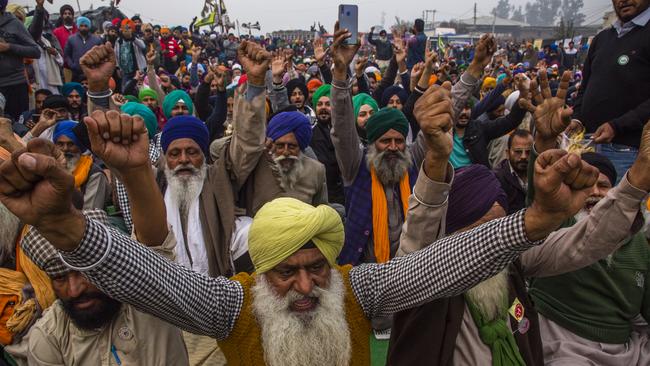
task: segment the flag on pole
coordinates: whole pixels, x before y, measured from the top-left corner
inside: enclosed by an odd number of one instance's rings
[[[196,27],[207,26],[211,26],[215,24],[217,20],[217,16],[216,12],[212,12],[209,16],[198,21],[193,25]]]
[[[441,35],[438,35],[438,51],[439,53],[445,50],[445,45],[441,37]]]

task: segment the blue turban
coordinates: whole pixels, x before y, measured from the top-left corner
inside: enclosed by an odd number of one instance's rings
[[[274,141],[289,133],[294,133],[301,150],[303,150],[310,144],[312,136],[312,130],[309,118],[300,112],[293,111],[291,112],[282,112],[277,114],[271,119],[267,128],[267,137],[271,138]]]
[[[77,122],[69,120],[64,121],[58,122],[55,126],[53,133],[52,142],[56,143],[61,136],[65,136],[72,140],[74,144],[82,150],[82,152],[86,150],[84,146],[80,142],[77,137],[72,130],[79,124]]]
[[[474,223],[484,216],[492,207],[497,201],[507,213],[508,205],[507,197],[494,173],[484,165],[476,164],[456,170],[449,195],[448,209],[446,217],[446,233],[451,234]]]
[[[381,99],[381,103],[380,107],[384,107],[388,105],[388,102],[392,96],[397,95],[399,98],[402,104],[406,104],[405,103],[408,97],[408,92],[403,88],[399,86],[394,85],[385,89],[382,95]]]
[[[61,88],[62,95],[67,96],[65,97],[69,96],[72,91],[76,90],[79,94],[83,101],[85,94],[85,90],[83,86],[80,83],[76,82],[68,82],[70,83],[65,83]]]
[[[81,25],[85,25],[90,28],[91,26],[91,22],[87,17],[79,16],[76,21],[77,27],[80,27]]]
[[[179,116],[169,119],[163,128],[161,136],[161,143],[164,154],[166,153],[169,146],[175,140],[183,138],[190,138],[198,144],[204,154],[205,158],[209,156],[208,152],[210,140],[209,132],[205,124],[197,118],[193,116]]]

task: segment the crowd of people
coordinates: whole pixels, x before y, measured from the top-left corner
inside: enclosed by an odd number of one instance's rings
[[[0,2],[0,365],[622,365],[650,365],[650,203],[650,0],[611,0],[618,21],[587,44],[553,44],[538,50],[528,41],[501,40],[487,34],[471,45],[432,45],[419,18],[410,29],[370,30],[356,45],[347,41],[353,34],[336,23],[332,35],[309,42],[202,32],[195,27],[172,27],[143,23],[140,17],[88,19],[64,4],[57,24],[52,23],[42,0],[28,14],[22,6]]]

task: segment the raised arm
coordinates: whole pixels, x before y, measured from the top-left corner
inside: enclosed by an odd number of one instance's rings
[[[0,201],[26,224],[31,225],[49,242],[61,252],[63,260],[76,269],[83,269],[84,274],[103,292],[119,301],[131,304],[140,310],[147,312],[181,328],[220,339],[227,337],[240,311],[244,292],[239,284],[221,277],[209,278],[167,260],[115,230],[86,217],[74,208],[71,201],[74,179],[55,160],[54,156],[61,155],[51,142],[40,139],[31,141],[24,152],[16,153],[14,161],[4,161],[0,167]],[[21,187],[20,192],[10,187]]]
[[[467,70],[461,75],[460,80],[456,83],[452,89],[452,99],[454,106],[454,112],[457,117],[468,102],[467,101],[477,87],[484,70],[491,60],[492,56],[496,50],[496,42],[493,36],[489,35],[483,35],[477,44],[474,57]]]
[[[640,213],[640,206],[650,190],[650,126],[646,126],[643,131],[639,153],[632,167],[618,185],[609,191],[606,197],[593,208],[587,217],[579,221],[571,227],[561,229],[551,233],[542,245],[531,249],[522,254],[521,261],[526,277],[542,277],[553,276],[583,268],[607,256],[615,251],[640,229],[643,223],[643,219]]]
[[[349,272],[353,290],[366,315],[371,318],[391,314],[437,298],[450,297],[461,293],[499,272],[524,251],[538,244],[567,218],[576,213],[583,205],[591,187],[597,179],[597,169],[581,162],[580,157],[558,150],[544,153],[537,162],[535,167],[538,196],[530,208],[502,219],[489,222],[473,230],[448,237],[433,243],[425,249],[406,256],[396,258],[384,264],[369,264],[356,267]],[[564,181],[572,181],[568,186]]]
[[[265,107],[265,76],[272,56],[257,44],[243,40],[238,51],[238,58],[248,76],[248,83],[245,95],[237,97],[235,101],[233,121],[233,133],[229,148],[229,158],[231,162],[231,169],[239,186],[242,186],[258,162],[264,151],[266,114]]]
[[[152,89],[157,92],[159,105],[163,105],[164,100],[166,93],[162,89],[158,81],[156,73],[155,61],[157,57],[156,51],[154,47],[150,47],[150,48],[146,55],[147,63],[147,78],[149,86]]]
[[[356,131],[356,123],[353,109],[350,85],[348,81],[348,67],[361,44],[348,45],[344,42],[352,35],[345,29],[339,29],[338,22],[335,27],[335,35],[334,42],[331,47],[331,52],[334,63],[334,78],[332,82],[331,99],[332,111],[331,115],[332,127],[331,136],[344,186],[351,185],[357,174],[362,158],[363,153],[358,135]]]

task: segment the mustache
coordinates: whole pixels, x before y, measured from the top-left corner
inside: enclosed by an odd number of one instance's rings
[[[178,174],[178,172],[187,170],[191,171],[192,175],[198,175],[200,172],[201,171],[193,166],[194,165],[188,164],[181,164],[183,165],[179,165],[172,170],[172,171],[174,175]]]
[[[108,296],[102,293],[96,292],[93,292],[89,293],[84,293],[79,296],[65,301],[67,303],[70,305],[76,305],[83,302],[91,300],[104,300],[109,297]]]
[[[602,197],[589,196],[586,200],[585,203],[585,205],[593,205],[591,206],[598,204],[602,199]]]
[[[274,157],[273,160],[278,163],[285,160],[291,160],[298,161],[300,157],[292,155],[287,156],[283,155],[279,155],[281,156]]]

